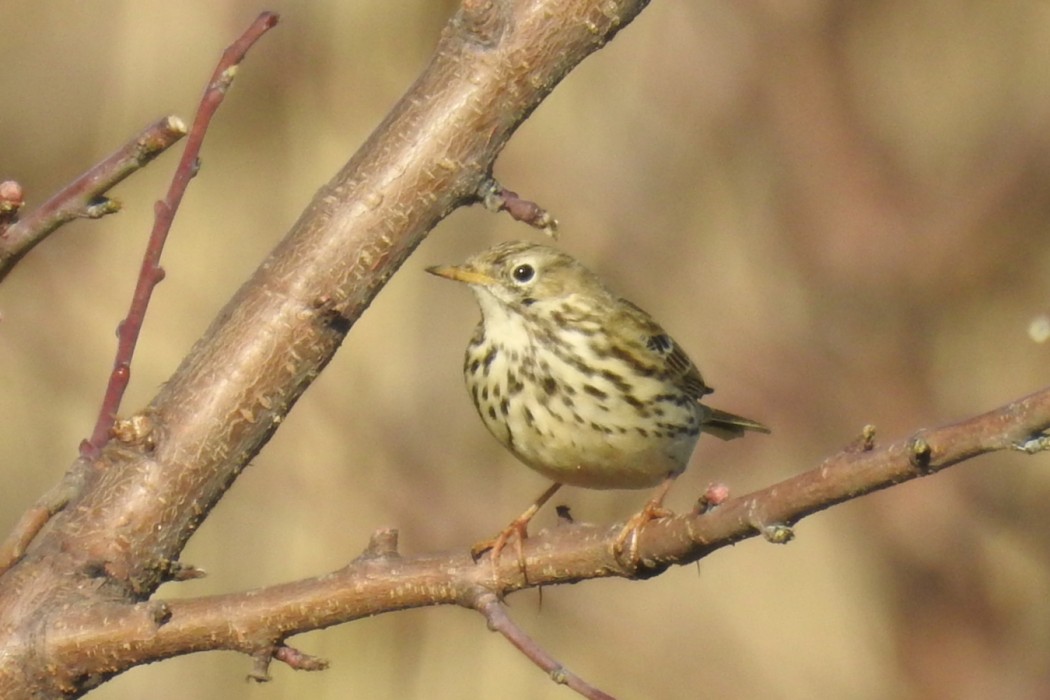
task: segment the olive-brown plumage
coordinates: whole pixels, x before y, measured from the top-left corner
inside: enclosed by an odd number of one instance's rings
[[[750,431],[769,432],[763,424],[702,405],[699,401],[712,391],[685,352],[644,310],[610,292],[594,274],[569,255],[550,247],[524,242],[506,242],[477,254],[461,265],[427,268],[433,274],[469,284],[483,313],[467,349],[464,370],[467,387],[480,416],[491,433],[521,461],[556,483],[599,489],[650,487],[669,482],[685,468],[701,431],[729,440]],[[511,531],[524,535],[526,519],[556,491],[555,485],[496,541],[501,549]],[[658,511],[665,488],[646,510],[651,512],[634,529]]]

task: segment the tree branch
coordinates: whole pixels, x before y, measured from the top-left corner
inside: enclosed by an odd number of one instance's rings
[[[911,438],[878,448],[867,438],[828,459],[817,468],[707,510],[657,520],[643,529],[638,544],[638,567],[623,564],[612,552],[622,525],[565,524],[527,539],[523,549],[526,569],[523,575],[515,556],[502,559],[495,571],[488,561],[473,562],[467,550],[406,557],[398,555],[396,531],[375,532],[365,552],[346,567],[326,575],[246,592],[180,600],[156,601],[116,610],[106,607],[86,608],[67,618],[62,629],[48,631],[45,654],[71,673],[89,674],[101,659],[112,660],[114,671],[192,651],[233,650],[267,660],[289,636],[388,612],[435,605],[456,605],[478,610],[519,648],[530,645],[505,615],[492,611],[497,600],[513,591],[607,577],[648,578],[673,565],[690,564],[725,546],[760,534],[777,543],[790,539],[790,527],[808,515],[883,488],[937,472],[980,455],[1003,450],[1019,450],[1030,453],[1050,449],[1050,387],[976,417],[940,428],[917,431]],[[607,697],[566,670],[546,652],[533,646],[526,654],[551,675],[589,697]],[[282,651],[282,656],[300,658],[295,651]],[[310,668],[321,663],[310,657]]]
[[[118,326],[118,346],[113,366],[96,423],[90,438],[81,443],[80,456],[86,460],[94,459],[109,438],[123,396],[131,377],[131,362],[153,291],[164,278],[164,270],[160,266],[160,259],[177,210],[192,178],[196,176],[200,166],[199,154],[211,120],[221,104],[236,74],[237,68],[251,47],[270,29],[277,24],[277,14],[266,12],[260,15],[238,39],[225,50],[213,73],[196,112],[187,143],[165,198],[154,205],[155,218],[128,313]]]
[[[636,537],[636,558],[624,563],[610,551],[621,526],[563,523],[524,542],[524,571],[513,556],[493,567],[460,551],[401,557],[393,530],[376,533],[364,554],[332,574],[251,591],[175,601],[149,600],[161,581],[190,579],[203,573],[177,561],[184,544],[327,362],[375,294],[437,221],[459,205],[480,202],[541,228],[554,226],[549,214],[494,182],[491,167],[506,140],[568,70],[614,35],[646,4],[565,0],[467,0],[446,29],[431,65],[354,158],[318,195],[289,235],[222,312],[151,405],[106,429],[61,483],[22,518],[26,528],[40,534],[19,564],[0,576],[0,697],[72,697],[137,664],[197,651],[228,649],[251,655],[252,677],[263,680],[274,658],[296,669],[320,669],[326,663],[286,644],[295,634],[399,609],[454,604],[477,612],[556,680],[597,698],[603,696],[526,638],[498,602],[513,591],[603,577],[646,578],[757,534],[779,544],[793,539],[793,526],[807,515],[873,491],[933,473],[989,451],[1016,450],[1031,454],[1050,449],[1050,390],[1043,390],[978,417],[877,447],[872,429],[815,469],[756,492],[729,500],[721,488],[711,488],[692,513],[656,520]],[[782,115],[798,134],[813,132],[811,120],[790,109],[811,104],[792,83],[774,80]],[[11,222],[23,195],[0,182],[0,229]],[[874,199],[893,205],[902,190],[891,188]],[[916,208],[884,206],[895,222]],[[84,199],[81,213],[91,214],[91,200]],[[793,70],[805,83],[812,71]],[[12,562],[24,552],[11,548]]]
[[[7,227],[0,237],[0,283],[23,256],[62,225],[78,218],[98,218],[120,210],[120,203],[102,196],[131,174],[146,165],[186,134],[185,126],[178,117],[168,116],[149,125],[135,137],[111,155],[88,170],[25,217]]]
[[[211,120],[235,77],[237,66],[251,46],[278,21],[274,13],[262,13],[223,54],[209,82],[196,113],[189,140],[174,174],[167,196],[155,205],[155,219],[127,315],[118,326],[118,345],[114,362],[91,437],[81,442],[79,455],[60,483],[50,489],[25,513],[0,545],[0,573],[4,572],[23,555],[29,544],[54,514],[63,509],[84,485],[92,461],[111,436],[124,445],[147,445],[151,442],[152,422],[141,415],[116,422],[118,409],[131,377],[131,362],[154,288],[164,279],[164,270],[160,266],[160,258],[178,207],[189,183],[199,170],[199,152]],[[142,153],[160,153],[154,146],[141,146],[164,142],[165,129],[172,128],[179,138],[187,132],[180,120],[170,117],[149,127],[146,133],[91,170],[87,182],[125,177],[149,160],[142,160]],[[78,190],[75,183],[55,197],[57,210],[74,212]],[[63,221],[52,216],[53,230]]]
[[[475,201],[496,157],[517,127],[575,65],[607,42],[647,4],[645,0],[499,0],[466,0],[446,27],[430,65],[353,158],[316,197],[287,236],[231,300],[147,408],[127,419],[149,431],[149,439],[124,442],[118,434],[92,459],[83,488],[32,542],[22,559],[0,577],[0,695],[56,697],[79,693],[113,674],[119,659],[81,647],[79,661],[39,656],[30,640],[90,633],[101,618],[89,614],[92,607],[112,622],[123,618],[113,606],[143,600],[180,568],[177,559],[184,545],[249,460],[260,450],[308,385],[328,363],[347,332],[388,279],[432,227],[455,208]],[[132,605],[122,610],[138,624],[158,625]],[[34,615],[25,615],[25,601],[33,601]]]

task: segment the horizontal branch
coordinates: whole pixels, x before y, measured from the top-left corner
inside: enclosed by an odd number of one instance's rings
[[[83,662],[85,647],[103,658],[117,658],[129,666],[196,651],[233,649],[255,657],[275,653],[289,636],[383,613],[411,608],[452,604],[477,609],[479,591],[488,591],[500,597],[517,590],[606,577],[647,578],[675,564],[691,563],[727,545],[761,534],[778,543],[790,540],[790,526],[806,516],[864,494],[936,472],[982,454],[1014,449],[1032,453],[1050,448],[1044,432],[1050,428],[1050,387],[979,416],[940,428],[919,431],[906,440],[878,448],[868,438],[823,462],[819,467],[756,492],[727,501],[707,511],[664,518],[648,524],[639,536],[637,565],[622,562],[611,551],[622,525],[562,524],[529,538],[524,544],[524,573],[515,557],[504,557],[494,569],[486,558],[475,563],[466,550],[408,557],[399,556],[395,531],[376,532],[366,552],[344,568],[322,576],[241,593],[142,604],[118,617],[103,609],[84,609],[79,620],[65,620],[66,636],[59,628],[47,631],[48,657],[61,664]],[[93,617],[108,615],[105,625]]]

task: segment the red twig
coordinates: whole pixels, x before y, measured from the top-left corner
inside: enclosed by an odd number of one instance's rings
[[[263,34],[277,24],[277,13],[265,12],[260,14],[244,33],[225,50],[203,95],[192,126],[189,132],[185,150],[174,175],[166,197],[155,204],[155,219],[127,316],[118,326],[118,346],[113,367],[96,423],[90,439],[83,441],[80,447],[80,456],[90,459],[96,456],[107,441],[123,396],[130,379],[130,367],[137,341],[154,288],[165,276],[159,262],[174,216],[189,183],[199,168],[199,152],[211,120],[221,103],[236,74],[237,67],[248,51]]]

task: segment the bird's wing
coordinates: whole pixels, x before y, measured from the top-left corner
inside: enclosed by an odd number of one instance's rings
[[[688,395],[697,400],[714,391],[704,381],[697,367],[674,339],[668,334],[643,310],[628,300],[621,300],[624,306],[623,320],[622,325],[640,346],[638,350],[649,353],[652,364],[662,368],[669,379],[675,383]]]

